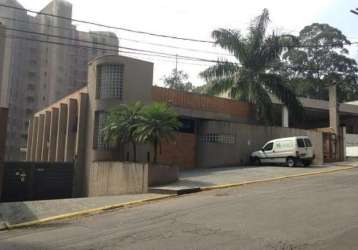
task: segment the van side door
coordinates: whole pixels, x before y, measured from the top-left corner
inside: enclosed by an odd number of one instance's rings
[[[307,151],[304,140],[303,138],[297,138],[297,147],[298,157],[305,157],[307,153]]]
[[[274,155],[273,154],[274,142],[269,142],[271,143],[267,143],[263,148],[263,153],[264,157],[261,161],[265,163],[271,163],[273,160]]]

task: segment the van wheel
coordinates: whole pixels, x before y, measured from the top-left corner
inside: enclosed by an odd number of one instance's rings
[[[295,167],[296,165],[296,160],[294,158],[290,157],[288,158],[287,158],[286,162],[288,167]]]
[[[256,157],[252,159],[252,162],[254,166],[260,166],[261,164],[261,160],[257,157]]]

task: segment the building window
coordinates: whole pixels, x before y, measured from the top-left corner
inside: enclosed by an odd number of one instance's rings
[[[94,149],[104,150],[108,150],[112,147],[110,145],[105,143],[104,137],[102,131],[103,130],[106,117],[106,112],[102,111],[96,111],[95,114],[95,126],[94,137],[94,141],[93,146],[94,144]]]
[[[201,143],[206,144],[234,144],[236,143],[236,139],[235,135],[226,134],[222,134],[210,133],[200,137],[200,139]]]
[[[119,64],[106,64],[104,65],[99,65],[97,69],[97,98],[122,98],[123,78],[123,76],[124,66]]]
[[[195,120],[183,118],[179,119],[180,123],[180,127],[179,127],[178,131],[184,133],[195,133]]]

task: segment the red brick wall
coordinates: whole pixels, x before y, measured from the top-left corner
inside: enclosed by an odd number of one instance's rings
[[[209,96],[180,91],[164,88],[156,87],[152,87],[152,95],[153,101],[169,103],[170,105],[178,107],[214,112],[228,114],[236,117],[245,118],[249,118],[251,111],[251,105],[247,103],[243,102],[236,101],[228,99]]]
[[[163,142],[162,145],[161,150],[158,155],[158,161],[162,164],[166,164],[179,166],[182,169],[187,169],[194,168],[196,164],[196,135],[187,133],[177,133],[174,140],[170,142]]]

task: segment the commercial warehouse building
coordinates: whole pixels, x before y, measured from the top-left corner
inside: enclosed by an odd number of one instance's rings
[[[295,123],[289,119],[287,111],[283,105],[276,101],[276,109],[280,111],[277,127],[264,126],[256,117],[255,107],[248,103],[221,98],[173,90],[152,86],[153,78],[153,63],[116,55],[109,55],[96,58],[90,62],[88,73],[88,85],[55,103],[36,113],[29,123],[26,160],[30,161],[57,162],[75,162],[75,187],[77,194],[89,196],[109,193],[105,191],[98,191],[103,182],[118,174],[119,168],[107,168],[100,166],[99,162],[114,161],[124,162],[132,158],[133,151],[128,147],[112,150],[105,146],[101,132],[106,112],[119,105],[139,101],[148,104],[154,102],[166,102],[178,112],[182,125],[173,141],[162,145],[158,161],[162,164],[179,166],[183,169],[246,164],[252,151],[256,150],[270,139],[289,136],[308,135],[314,143],[317,163],[344,159],[344,139],[347,135],[345,127],[352,133],[357,133],[358,106],[351,104],[336,104],[335,87],[331,87],[331,97],[329,101],[302,99],[305,110],[306,122]],[[152,148],[148,145],[139,145],[137,155],[139,162],[148,162],[153,156]]]

